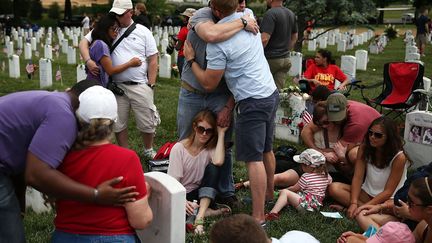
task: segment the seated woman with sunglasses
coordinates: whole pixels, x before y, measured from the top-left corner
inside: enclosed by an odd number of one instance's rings
[[[362,214],[368,215],[364,217],[374,217],[375,221],[371,221],[371,225],[377,228],[391,221],[397,221],[401,218],[409,218],[419,222],[413,231],[414,237],[408,236],[404,240],[415,238],[415,242],[420,243],[432,242],[432,231],[428,225],[432,225],[432,177],[421,177],[414,180],[410,185],[406,202],[400,201],[402,205],[401,207],[394,206],[392,201],[388,201],[387,203],[373,206]],[[339,238],[337,242],[339,243],[350,242],[366,242],[365,236],[351,232],[345,232]],[[377,222],[377,219],[384,219],[387,217],[392,217],[391,220]],[[404,208],[404,217],[398,213],[400,208]],[[395,213],[398,218],[393,216]]]
[[[337,141],[340,136],[340,131],[339,126],[332,122],[328,122],[327,117],[327,113],[326,104],[322,102],[318,102],[315,107],[313,114],[313,121],[317,128],[314,132],[314,143],[321,153],[325,154],[326,157],[331,156],[337,157],[332,148]],[[288,187],[296,184],[303,173],[304,173],[300,164],[293,162],[294,167],[281,173],[275,174],[274,177],[274,185],[277,187]],[[250,183],[248,180],[244,182],[240,182],[235,184],[236,190],[249,187]]]
[[[403,150],[403,142],[399,134],[396,123],[388,117],[379,117],[372,122],[364,139],[364,141],[360,146],[355,164],[354,174],[351,185],[336,182],[329,185],[329,195],[343,206],[333,205],[334,208],[342,210],[348,206],[347,216],[351,218],[357,217],[364,210],[368,208],[368,205],[374,205],[383,203],[393,197],[396,191],[403,186],[406,179],[406,175],[409,164]]]
[[[216,117],[210,110],[205,110],[198,113],[194,118],[192,124],[192,130],[189,136],[185,139],[179,142],[172,148],[169,160],[168,174],[172,176],[180,182],[186,189],[187,195],[186,211],[187,215],[193,215],[195,207],[200,207],[194,223],[195,233],[200,234],[204,234],[204,217],[223,214],[232,211],[228,208],[212,209],[216,207],[214,200],[217,192],[216,189],[219,178],[219,168],[224,162],[225,153],[224,140],[225,133],[228,127],[221,127],[217,126]],[[193,204],[193,200],[199,200],[199,205]],[[187,228],[190,229],[190,224]]]
[[[96,26],[92,31],[91,35],[93,40],[89,48],[90,59],[84,61],[86,62],[90,60],[94,60],[99,68],[99,75],[95,76],[90,72],[87,71],[87,79],[95,80],[99,81],[102,86],[107,87],[108,81],[109,76],[122,72],[130,67],[135,67],[140,66],[142,62],[139,58],[135,57],[131,58],[128,62],[117,66],[113,66],[110,51],[113,41],[117,38],[118,32],[120,28],[115,17],[115,16],[108,14],[100,19]]]

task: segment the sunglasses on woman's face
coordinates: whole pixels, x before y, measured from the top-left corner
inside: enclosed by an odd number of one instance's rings
[[[317,121],[316,125],[320,127],[325,126],[330,124],[331,123],[327,120],[323,120],[321,121]]]
[[[410,208],[417,206],[420,207],[426,207],[430,205],[419,204],[415,204],[408,195],[407,197],[407,203]]]
[[[205,134],[209,135],[212,135],[214,133],[214,129],[212,128],[206,128],[202,126],[197,126],[196,129],[197,132],[201,134],[207,133]]]
[[[372,136],[378,139],[380,139],[384,137],[384,134],[379,132],[375,132],[371,130],[369,130],[368,133],[371,138]]]

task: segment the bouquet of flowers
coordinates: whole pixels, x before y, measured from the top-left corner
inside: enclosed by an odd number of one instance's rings
[[[398,33],[399,30],[395,28],[397,27],[394,25],[388,24],[390,25],[387,25],[384,31],[385,35],[391,40],[397,38],[399,36]]]

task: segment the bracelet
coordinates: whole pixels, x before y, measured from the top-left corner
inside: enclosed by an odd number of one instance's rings
[[[95,188],[94,191],[94,202],[96,202],[98,197],[99,192],[98,189]]]
[[[194,61],[195,63],[195,58],[191,58],[193,59],[187,61],[188,64],[191,68]]]
[[[359,204],[357,203],[351,202],[350,205],[354,204],[357,205]]]
[[[87,64],[87,62],[91,60],[91,58],[89,58],[85,60],[84,63]]]

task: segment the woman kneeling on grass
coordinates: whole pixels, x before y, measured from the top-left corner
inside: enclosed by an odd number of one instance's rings
[[[353,218],[358,216],[361,211],[367,209],[368,205],[374,205],[382,203],[393,197],[396,191],[403,186],[406,179],[407,167],[410,165],[403,151],[403,144],[402,139],[399,135],[397,127],[395,122],[389,118],[385,117],[379,117],[372,122],[365,137],[363,142],[360,147],[355,165],[355,170],[351,185],[334,182],[329,187],[329,195],[344,206],[331,205],[337,209],[343,209],[343,207],[348,207],[348,217]]]
[[[298,156],[294,156],[294,161],[301,164],[302,169],[304,172],[296,184],[281,191],[278,199],[274,207],[266,216],[266,220],[275,220],[279,218],[279,212],[287,205],[291,205],[300,211],[306,210],[311,211],[318,210],[322,206],[322,202],[325,196],[327,186],[332,182],[332,178],[327,172],[326,166],[325,164],[326,160],[323,154],[313,149],[307,149]]]
[[[68,200],[58,200],[56,205],[57,215],[55,219],[55,231],[52,238],[52,242],[66,243],[73,242],[139,242],[135,233],[135,229],[144,229],[151,221],[153,217],[152,211],[148,204],[149,188],[145,181],[141,164],[138,156],[134,151],[115,145],[111,144],[112,130],[113,124],[117,117],[117,104],[114,94],[110,91],[100,86],[94,86],[84,91],[79,97],[80,105],[76,112],[80,125],[80,129],[72,151],[67,154],[59,169],[64,174],[71,179],[86,185],[96,188],[94,192],[94,204]],[[102,182],[120,176],[124,179],[115,187],[135,187],[138,194],[135,201],[117,207],[111,206],[100,206],[104,199],[98,197],[99,193],[96,187]]]
[[[168,174],[178,180],[186,189],[187,195],[186,211],[187,215],[193,215],[195,208],[200,207],[194,223],[194,227],[187,225],[189,230],[195,227],[195,233],[200,234],[204,234],[204,216],[213,216],[232,212],[228,207],[217,209],[212,209],[217,207],[214,202],[217,191],[216,189],[219,178],[219,168],[224,162],[225,153],[224,142],[225,133],[228,127],[223,128],[216,125],[216,117],[210,110],[205,110],[198,113],[194,118],[192,124],[192,130],[189,137],[175,144],[170,153],[170,163],[168,169]],[[193,202],[193,200],[199,200],[199,205]]]

